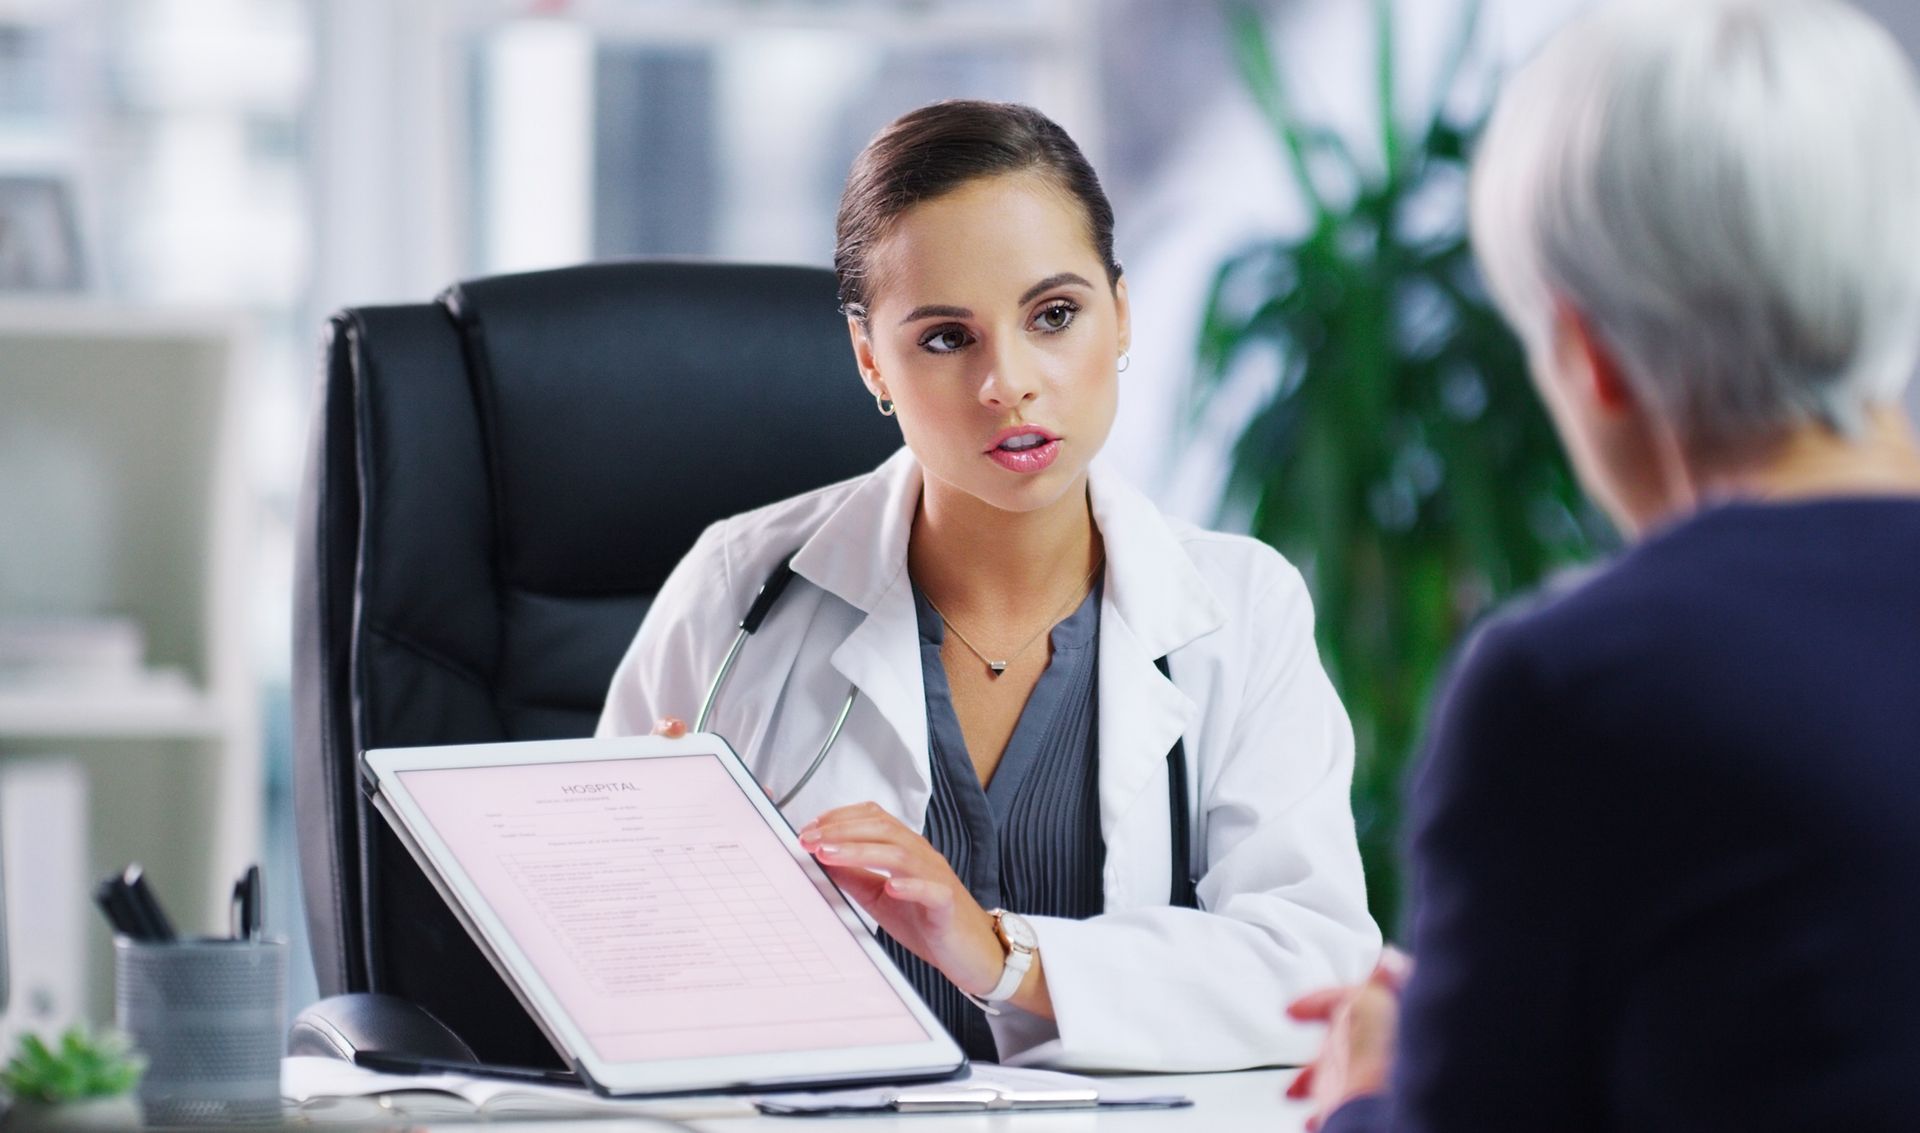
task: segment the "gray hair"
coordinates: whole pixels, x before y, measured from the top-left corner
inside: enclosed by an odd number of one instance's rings
[[[1882,28],[1841,0],[1615,0],[1565,28],[1505,88],[1475,165],[1471,220],[1477,253],[1496,300],[1533,351],[1544,349],[1557,302],[1579,311],[1620,360],[1629,386],[1693,447],[1739,449],[1811,421],[1853,435],[1868,406],[1896,402],[1920,355],[1920,90],[1904,53]]]

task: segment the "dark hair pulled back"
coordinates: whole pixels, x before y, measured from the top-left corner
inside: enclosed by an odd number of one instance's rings
[[[1059,125],[1034,108],[1020,104],[975,100],[946,100],[916,109],[895,120],[870,141],[854,162],[838,207],[834,263],[842,311],[865,322],[870,302],[870,255],[898,217],[913,207],[984,177],[1025,172],[1040,173],[1079,202],[1085,215],[1089,237],[1108,274],[1110,284],[1118,282],[1122,267],[1113,255],[1113,211],[1093,169],[1071,137]]]

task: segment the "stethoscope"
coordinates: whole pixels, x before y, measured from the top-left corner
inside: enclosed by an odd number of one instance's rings
[[[1172,888],[1168,903],[1176,907],[1198,908],[1197,879],[1193,876],[1188,852],[1189,832],[1187,769],[1183,739],[1177,739],[1168,754],[1170,844]],[[765,579],[737,628],[737,633],[708,686],[693,731],[704,732],[719,692],[729,676],[747,639],[759,628],[794,577],[791,554]],[[857,686],[850,684],[847,695],[823,744],[797,783],[774,803],[777,809],[784,809],[810,782],[833,748],[859,695]],[[1155,661],[1163,676],[1171,679],[1166,656]]]
[[[745,642],[758,629],[796,573],[791,566],[793,556],[789,554],[764,581],[745,615],[738,624],[736,636],[711,681],[704,698],[693,731],[704,732],[718,693],[730,674]],[[776,808],[783,809],[804,789],[824,762],[839,737],[859,695],[857,686],[850,684],[845,699],[825,740],[804,773],[791,789],[775,801]]]

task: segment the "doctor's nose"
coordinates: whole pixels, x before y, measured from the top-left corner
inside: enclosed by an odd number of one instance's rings
[[[1017,359],[1002,355],[997,356],[980,389],[980,400],[986,405],[1000,407],[1012,407],[1032,400],[1037,394],[1040,384],[1037,373]]]

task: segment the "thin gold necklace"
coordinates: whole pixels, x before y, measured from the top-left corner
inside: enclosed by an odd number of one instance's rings
[[[922,595],[946,627],[980,660],[988,666],[991,678],[997,678],[1004,673],[1007,667],[1060,621],[1068,611],[1079,604],[1090,590],[1094,578],[1104,565],[1104,556],[1102,556],[1067,603],[1057,609],[1041,628],[1004,659],[993,660],[970,641],[957,625],[952,622],[928,596]]]

